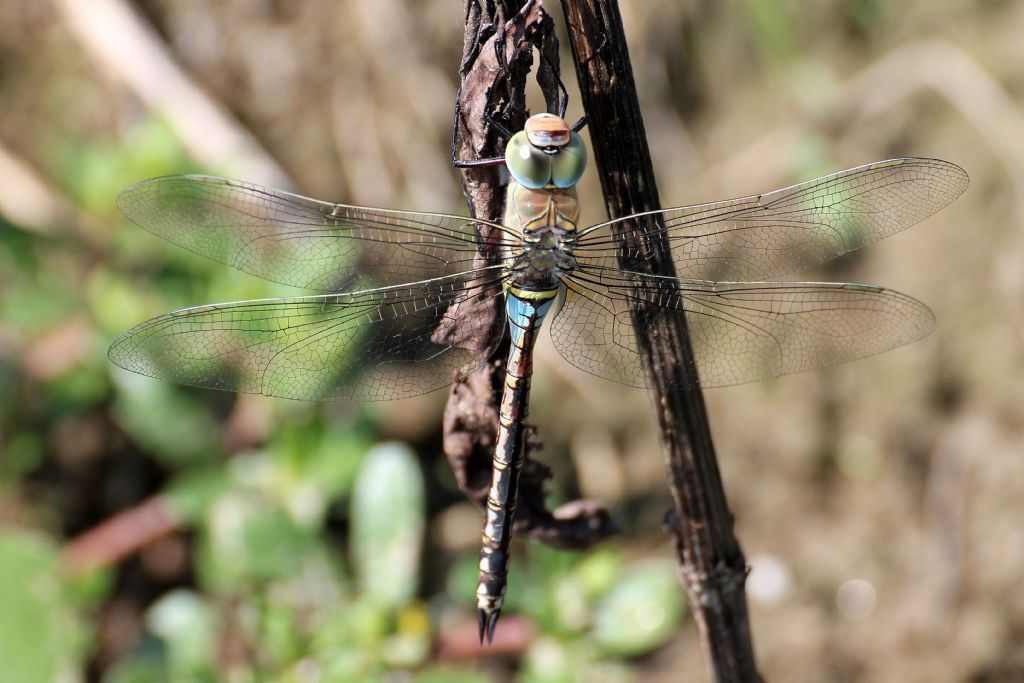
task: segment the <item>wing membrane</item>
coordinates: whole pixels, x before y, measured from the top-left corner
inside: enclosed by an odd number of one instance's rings
[[[486,360],[501,337],[492,327],[503,318],[494,314],[502,285],[495,268],[403,286],[349,293],[236,302],[185,309],[150,319],[117,338],[108,354],[115,364],[138,373],[188,385],[297,399],[316,400],[346,398],[366,401],[395,399],[425,393],[451,383],[456,372],[467,372]]]
[[[620,253],[634,260],[642,256],[630,244],[639,234],[662,233],[668,239],[679,276],[695,280],[734,281],[770,278],[813,266],[900,231],[928,217],[957,198],[968,185],[967,173],[952,163],[934,159],[908,158],[871,163],[773,192],[714,203],[674,208],[614,220],[582,231],[575,253],[581,266],[618,267]],[[612,234],[620,227],[624,240]]]
[[[146,230],[184,248],[262,278],[307,289],[335,291],[389,286],[471,270],[480,242],[477,232],[496,237],[507,230],[496,223],[443,214],[405,212],[329,203],[244,182],[199,175],[154,178],[129,187],[118,196],[118,206],[127,217]]]
[[[551,325],[551,339],[564,358],[584,371],[631,386],[648,387],[637,344],[631,308],[636,302],[684,312],[702,386],[722,386],[759,380],[830,365],[882,352],[925,336],[935,327],[932,313],[924,304],[893,290],[856,284],[799,282],[710,282],[658,277],[616,270],[578,272],[566,281],[567,297]]]

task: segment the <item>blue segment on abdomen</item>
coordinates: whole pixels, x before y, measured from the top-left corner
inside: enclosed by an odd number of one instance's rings
[[[506,311],[513,343],[518,346],[521,344],[524,331],[532,326],[539,326],[553,303],[555,297],[549,297],[541,299],[522,298],[508,290],[506,297]]]

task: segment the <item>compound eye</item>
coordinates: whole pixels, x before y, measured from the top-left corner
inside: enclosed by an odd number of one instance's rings
[[[508,168],[515,180],[525,187],[532,189],[539,189],[544,187],[551,181],[552,161],[551,157],[532,145],[527,138],[525,131],[520,131],[513,136],[506,146],[505,160]]]
[[[578,134],[572,132],[568,143],[553,155],[551,176],[553,184],[560,189],[575,186],[585,171],[587,160],[587,153],[586,148]]]

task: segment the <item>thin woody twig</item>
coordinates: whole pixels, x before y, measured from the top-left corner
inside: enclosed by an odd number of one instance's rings
[[[732,529],[733,518],[727,506],[713,447],[703,397],[697,385],[696,366],[683,315],[638,301],[632,313],[635,328],[645,333],[637,339],[647,374],[653,384],[652,393],[674,506],[672,526],[680,575],[697,622],[710,679],[716,683],[752,683],[760,680],[755,664],[744,591],[746,568],[744,557]],[[661,208],[619,12],[615,0],[562,0],[584,105],[590,120],[590,137],[607,207],[612,218]],[[645,236],[633,226],[619,224],[624,245],[620,262],[624,269],[664,276],[676,275],[664,236]]]
[[[501,156],[503,144],[487,121],[488,115],[514,130],[520,130],[526,117],[526,86],[535,51],[557,55],[552,20],[544,11],[540,0],[512,3],[471,0],[466,4],[466,32],[457,119],[462,147],[456,150],[459,159],[477,159]],[[459,485],[466,496],[482,507],[486,500],[498,421],[498,408],[504,383],[504,362],[508,349],[507,338],[487,367],[455,383],[446,408],[444,422],[444,448]],[[579,500],[550,512],[545,506],[545,486],[552,473],[543,465],[529,458],[519,480],[519,501],[514,529],[519,534],[561,548],[583,548],[615,532],[608,511],[598,504]],[[499,168],[490,166],[464,169],[463,186],[473,216],[501,221],[505,193]],[[549,109],[558,110],[557,60],[550,60],[537,78]],[[504,313],[498,300],[492,300],[489,313],[492,317],[491,333],[501,335],[504,328]],[[526,447],[527,456],[540,446],[535,430],[528,436]],[[497,253],[482,253],[478,265],[490,265],[496,261]],[[480,235],[483,243],[490,245],[493,235]]]

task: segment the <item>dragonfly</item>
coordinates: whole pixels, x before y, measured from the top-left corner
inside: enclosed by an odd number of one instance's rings
[[[883,352],[926,336],[936,323],[927,305],[885,287],[852,283],[781,281],[771,279],[817,265],[905,229],[948,205],[967,188],[967,174],[953,163],[929,158],[900,158],[868,164],[767,193],[627,216],[580,229],[577,184],[587,165],[587,151],[577,129],[555,113],[534,114],[507,142],[504,160],[510,175],[503,221],[330,203],[241,181],[198,175],[149,179],[124,190],[116,201],[125,215],[146,230],[177,245],[258,277],[322,293],[204,305],[171,312],[141,323],[112,342],[109,359],[126,370],[187,385],[302,400],[394,400],[439,389],[488,363],[507,329],[510,341],[480,556],[477,604],[481,640],[491,641],[503,604],[533,365],[533,349],[543,321],[550,316],[550,340],[566,361],[586,372],[632,387],[648,386],[631,310],[642,303],[684,314],[702,387],[732,385],[813,369]],[[639,258],[631,238],[640,232],[659,235],[669,247],[679,278],[623,270],[619,257]],[[504,303],[504,329],[496,329],[489,311]],[[495,264],[477,258],[489,249],[498,255]]]

